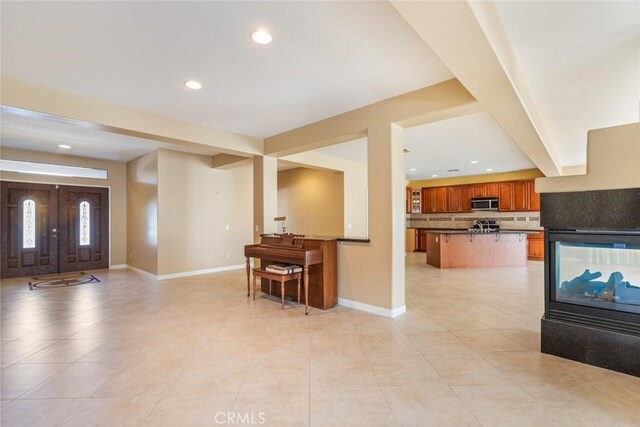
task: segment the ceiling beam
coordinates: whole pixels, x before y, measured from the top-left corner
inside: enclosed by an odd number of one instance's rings
[[[114,104],[99,100],[44,87],[9,78],[3,77],[1,81],[2,89],[2,107],[11,109],[14,113],[19,112],[44,119],[62,121],[80,126],[96,128],[103,131],[174,144],[192,148],[205,146],[225,153],[239,155],[260,155],[263,150],[263,140],[253,137],[216,129],[202,125]]]
[[[360,138],[367,135],[367,130],[371,123],[394,123],[402,127],[408,127],[466,115],[481,111],[480,105],[456,78],[431,86],[381,101],[298,128],[266,138],[264,144],[265,155],[280,157],[315,149]]]
[[[212,156],[212,168],[221,169],[223,170],[230,169],[246,165],[252,163],[253,157],[248,157],[235,155],[223,153]]]
[[[546,176],[557,176],[561,174],[556,147],[547,135],[545,126],[537,110],[527,84],[498,15],[493,2],[443,1],[426,1],[416,2],[391,0],[392,5],[456,77],[531,160]]]

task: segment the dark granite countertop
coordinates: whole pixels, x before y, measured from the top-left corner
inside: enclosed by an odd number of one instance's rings
[[[535,229],[501,229],[497,232],[486,233],[472,232],[467,229],[459,228],[440,228],[418,227],[407,227],[410,228],[426,230],[428,234],[429,233],[440,234],[468,234],[481,235],[488,234],[486,235],[499,234],[536,234],[543,231],[542,229],[537,230]]]
[[[305,235],[303,239],[318,240],[336,240],[339,242],[344,242],[365,243],[370,243],[370,239],[367,237],[338,236],[319,236]],[[272,237],[277,236],[274,234],[261,234],[261,237]]]
[[[342,242],[363,243],[370,243],[370,239],[367,237],[349,237],[345,236],[343,237],[337,237],[337,241]]]

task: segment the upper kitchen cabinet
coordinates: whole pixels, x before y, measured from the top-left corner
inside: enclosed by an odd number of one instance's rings
[[[498,183],[483,183],[481,184],[474,184],[469,187],[471,191],[471,198],[490,197],[498,197]]]
[[[539,194],[535,192],[534,181],[516,181],[514,182],[502,182],[498,184],[498,195],[499,211],[540,211],[540,198]]]
[[[498,183],[488,183],[486,184],[485,185],[485,197],[498,197],[499,190],[498,185]]]
[[[412,196],[411,188],[407,187],[406,189],[405,208],[405,213],[409,214],[410,212],[411,214],[411,194]]]
[[[510,212],[540,211],[540,196],[535,191],[534,180],[519,180],[521,181],[498,182],[492,183],[423,188],[422,190],[414,189],[412,197],[414,202],[413,206],[406,206],[411,209],[411,213],[454,213],[471,212],[471,199],[481,197],[498,198],[499,211]],[[420,200],[421,193],[421,207],[415,202]],[[408,191],[406,197],[410,197]]]
[[[509,182],[503,182],[498,184],[498,201],[499,211],[513,211],[513,184]]]
[[[422,213],[422,192],[420,188],[407,188],[407,200],[406,213]]]
[[[528,206],[527,210],[532,211],[540,211],[540,194],[535,191],[535,181],[533,180],[527,182],[528,188],[527,187],[528,195]]]
[[[459,186],[453,186],[449,187],[446,187],[447,191],[447,212],[463,212],[462,207],[463,209],[463,197],[462,192],[463,188]]]
[[[471,212],[471,208],[472,190],[471,186],[466,185],[464,186],[460,186],[460,212]]]
[[[447,212],[447,187],[436,187],[432,188],[422,188],[422,213],[443,213]]]
[[[512,211],[527,211],[529,202],[528,193],[528,185],[526,181],[517,181],[513,183],[513,198]]]
[[[474,198],[485,197],[486,195],[486,184],[475,184],[470,186],[471,188],[471,197]]]

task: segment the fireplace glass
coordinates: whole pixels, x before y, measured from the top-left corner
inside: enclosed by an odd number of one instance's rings
[[[555,241],[555,301],[572,304],[640,314],[640,244],[614,243],[587,243]]]

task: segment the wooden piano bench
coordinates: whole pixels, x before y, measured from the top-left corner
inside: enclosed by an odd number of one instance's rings
[[[261,268],[252,268],[253,276],[253,300],[256,299],[257,278],[265,279],[269,280],[269,294],[271,294],[272,286],[272,281],[280,282],[281,302],[283,310],[285,306],[285,282],[295,280],[297,280],[297,301],[300,305],[300,289],[302,273],[300,272],[285,274],[281,274],[269,272]],[[306,297],[305,302],[305,314],[308,314],[308,302]],[[305,289],[305,296],[307,295],[306,291],[307,285],[305,281],[304,285]]]

